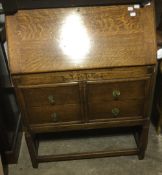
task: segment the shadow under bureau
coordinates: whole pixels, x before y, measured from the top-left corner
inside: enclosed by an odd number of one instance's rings
[[[8,42],[9,64],[13,85],[15,89],[23,117],[26,139],[33,166],[36,168],[39,162],[92,158],[111,156],[130,155],[138,155],[139,159],[143,159],[146,147],[149,127],[149,121],[156,68],[156,48],[154,18],[154,7],[153,4],[139,9],[133,8],[136,15],[132,17],[127,5],[96,7],[67,8],[32,10],[20,10],[14,15],[10,16],[6,16],[6,26]],[[87,129],[129,127],[139,126],[135,136],[137,144],[137,148],[91,152],[55,155],[38,155],[38,141],[36,135],[40,133],[46,133],[66,131],[87,130]]]

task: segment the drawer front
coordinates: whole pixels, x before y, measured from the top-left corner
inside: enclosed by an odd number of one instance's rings
[[[57,86],[45,87],[23,88],[22,91],[27,106],[33,107],[45,105],[50,105],[55,106],[53,105],[68,104],[79,104],[80,102],[80,95],[78,83],[74,83],[76,84],[64,85],[61,84]]]
[[[127,117],[132,117],[143,116],[144,102],[143,100],[129,100],[125,101],[110,101],[106,103],[94,103],[88,104],[88,116],[90,120],[101,119],[105,119]]]
[[[32,124],[46,124],[50,123],[57,124],[61,124],[69,122],[73,122],[77,123],[82,121],[81,112],[80,106],[78,105],[72,104],[68,104],[70,105],[58,105],[51,107],[46,106],[42,108],[40,107],[33,107],[29,109],[28,110],[28,115],[29,123]]]
[[[87,85],[88,103],[101,102],[105,102],[111,100],[126,100],[141,99],[145,98],[147,92],[148,82],[149,82],[147,78],[146,80],[134,80],[118,81],[120,80],[113,82],[89,82]]]

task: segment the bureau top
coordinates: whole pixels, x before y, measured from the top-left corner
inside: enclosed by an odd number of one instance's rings
[[[133,9],[137,16],[130,16],[127,5],[120,6],[69,8],[50,9],[32,10],[25,10],[20,11],[14,15],[6,17],[6,26],[8,46],[9,61],[10,69],[12,74],[30,73],[47,72],[83,69],[104,68],[128,66],[146,65],[155,64],[156,58],[156,44],[155,37],[154,14],[153,5],[138,9]]]

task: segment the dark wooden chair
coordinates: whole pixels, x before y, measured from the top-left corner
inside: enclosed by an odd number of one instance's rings
[[[19,110],[17,105],[15,96],[14,91],[12,87],[9,74],[8,67],[7,59],[4,46],[5,38],[4,21],[0,19],[0,153],[4,167],[4,173],[7,174],[7,164],[13,163],[17,163],[21,142],[22,135],[21,126],[21,118]]]

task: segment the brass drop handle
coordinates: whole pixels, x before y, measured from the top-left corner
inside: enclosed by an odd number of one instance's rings
[[[112,113],[114,117],[118,116],[120,112],[119,108],[113,108],[112,111]]]
[[[49,94],[48,99],[49,103],[52,105],[56,104],[55,103],[54,96],[50,95]]]
[[[112,95],[114,98],[115,99],[117,99],[120,95],[121,94],[119,90],[113,90]]]
[[[54,122],[58,122],[59,119],[57,113],[56,114],[55,112],[51,114],[52,121]]]

